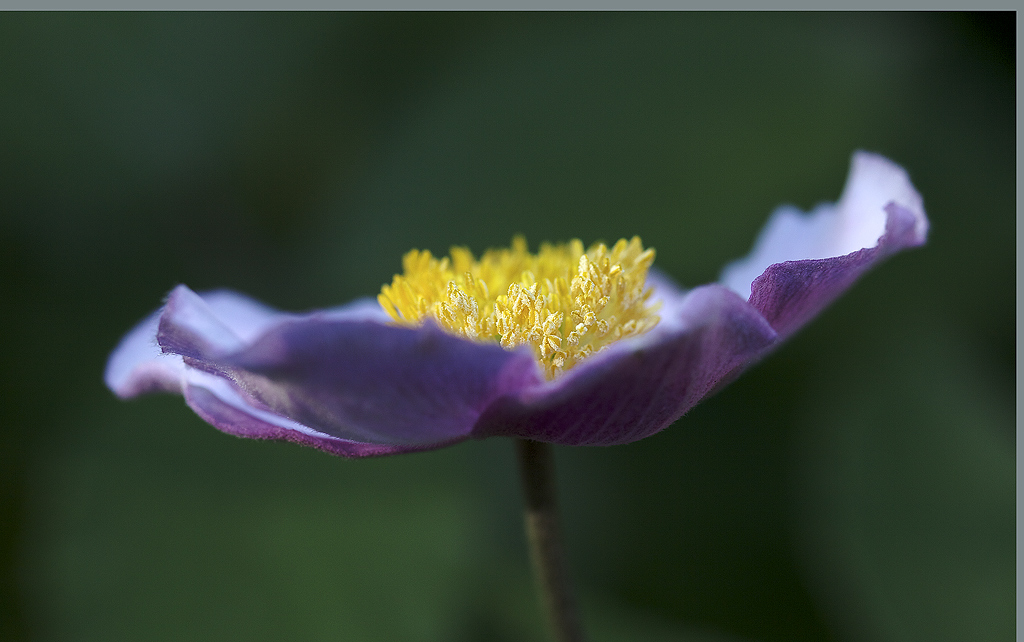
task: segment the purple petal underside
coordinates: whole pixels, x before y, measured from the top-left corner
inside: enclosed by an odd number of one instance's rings
[[[231,408],[245,412],[247,408],[295,423],[319,435],[368,445],[421,449],[440,446],[467,437],[480,414],[495,399],[540,381],[539,370],[529,350],[507,351],[494,344],[475,343],[448,334],[431,325],[412,329],[387,325],[359,310],[353,316],[314,314],[286,319],[271,327],[251,343],[238,341],[194,293],[181,286],[170,296],[161,320],[157,339],[164,350],[182,355],[188,367],[229,381],[243,403]],[[223,419],[214,424],[238,435],[248,429],[237,422],[225,429]],[[201,402],[206,414],[214,414],[214,404]]]
[[[225,379],[193,370],[184,389],[185,402],[204,420],[220,430],[238,437],[287,441],[316,448],[338,456],[351,457],[380,456],[422,450],[427,448],[407,446],[372,444],[339,438],[316,431],[268,411],[258,409],[249,402]],[[430,447],[439,447],[448,444],[440,443]]]
[[[506,435],[570,445],[612,445],[632,442],[663,430],[718,386],[755,359],[775,341],[776,333],[743,299],[723,286],[713,285],[696,288],[662,309],[662,322],[648,334],[616,344],[586,360],[560,378],[498,401],[483,414],[473,433],[475,437]]]

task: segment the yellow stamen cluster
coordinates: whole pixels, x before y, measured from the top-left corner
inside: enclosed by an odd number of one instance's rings
[[[537,254],[529,254],[525,238],[515,237],[510,248],[487,250],[477,261],[466,247],[452,247],[449,257],[437,259],[428,251],[412,250],[403,257],[404,275],[395,275],[391,285],[384,285],[378,299],[383,308],[400,324],[416,325],[428,316],[450,332],[476,340],[496,341],[506,348],[530,345],[549,379],[616,340],[648,331],[659,322],[655,306],[647,304],[653,290],[644,287],[646,276],[655,254],[653,249],[644,250],[639,238],[619,240],[611,249],[597,243],[585,251],[579,239],[558,245],[542,244]]]

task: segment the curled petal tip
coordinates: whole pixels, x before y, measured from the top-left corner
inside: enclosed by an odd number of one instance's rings
[[[849,177],[838,203],[820,205],[807,215],[791,207],[780,208],[772,216],[760,235],[750,255],[728,265],[723,272],[722,282],[751,302],[782,336],[788,336],[817,314],[875,264],[901,250],[925,243],[929,225],[922,200],[904,169],[877,153],[854,152]]]
[[[923,208],[923,200],[911,183],[904,169],[881,155],[860,151],[854,153],[847,181],[839,201],[819,205],[811,212],[805,213],[792,206],[784,206],[777,209],[762,230],[750,255],[726,265],[720,281],[744,297],[750,297],[752,282],[772,265],[785,262],[839,257],[877,246],[888,230],[895,211],[901,212],[896,218],[902,219],[908,216],[913,219],[913,235],[900,235],[898,248],[892,243],[882,256],[895,250],[924,243],[928,229],[928,221]]]

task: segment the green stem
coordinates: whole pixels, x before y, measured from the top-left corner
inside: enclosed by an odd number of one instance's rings
[[[523,439],[515,439],[525,500],[525,527],[535,574],[556,642],[585,642],[585,637],[570,583],[561,540],[556,498],[552,449],[549,444]]]

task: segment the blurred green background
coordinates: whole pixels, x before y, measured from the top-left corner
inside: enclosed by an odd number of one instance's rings
[[[1011,14],[358,14],[5,14],[0,17],[0,319],[4,340],[0,418],[0,640],[175,640],[528,641],[544,639],[521,532],[512,443],[497,438],[424,454],[351,462],[288,444],[242,441],[212,430],[171,395],[120,403],[102,385],[103,362],[120,337],[179,282],[198,290],[226,286],[286,309],[310,309],[376,293],[412,246],[443,253],[454,243],[480,251],[522,232],[530,241],[607,240],[638,234],[658,251],[658,265],[687,287],[715,280],[724,262],[745,254],[772,209],[785,202],[805,208],[839,196],[853,149],[880,151],[908,169],[933,223],[929,244],[879,267],[777,353],[660,434],[627,447],[557,449],[567,541],[588,625],[595,640],[803,640],[874,641],[1011,640],[1014,634],[1015,144],[1015,17]]]

